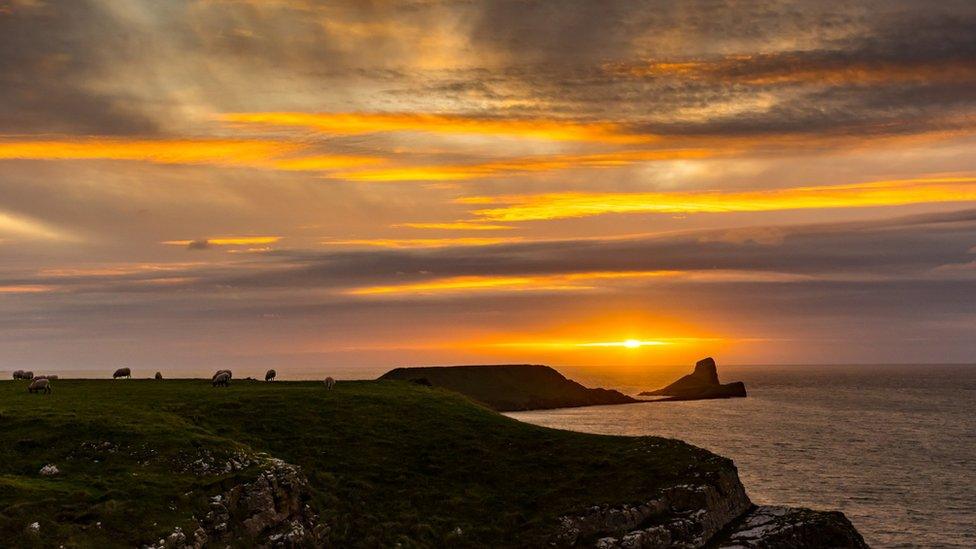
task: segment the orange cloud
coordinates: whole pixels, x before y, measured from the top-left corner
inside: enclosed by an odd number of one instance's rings
[[[428,238],[406,239],[360,239],[324,241],[323,244],[331,245],[352,246],[395,248],[399,249],[408,248],[435,248],[455,246],[483,246],[519,242],[524,239],[520,237],[457,237],[455,238]]]
[[[406,228],[421,229],[444,230],[468,230],[481,231],[510,230],[515,227],[505,225],[464,221],[458,221],[454,222],[432,222],[424,223],[420,222],[404,223],[392,225],[393,228]]]
[[[805,55],[802,51],[753,55],[732,55],[716,59],[694,59],[675,61],[621,62],[605,64],[604,70],[616,76],[637,78],[654,77],[675,77],[684,79],[725,81],[748,85],[793,84],[874,84],[904,82],[925,82],[970,79],[976,78],[976,68],[970,62],[951,59],[917,62],[906,60],[895,63],[867,63],[859,60],[835,59]]]
[[[456,202],[474,205],[499,204],[504,206],[474,210],[474,214],[481,220],[492,222],[511,222],[584,217],[615,213],[690,213],[753,212],[798,209],[845,208],[900,205],[925,203],[975,201],[976,197],[976,177],[942,177],[860,183],[856,184],[733,192],[711,191],[628,193],[591,193],[573,192],[529,195],[489,196],[461,198]]]
[[[589,272],[546,275],[484,276],[463,276],[440,278],[429,281],[391,285],[362,287],[349,290],[345,294],[359,296],[429,294],[488,291],[575,291],[595,289],[590,283],[603,280],[641,279],[674,276],[680,273],[672,271],[596,271]]]
[[[276,243],[283,237],[277,236],[224,236],[195,240],[172,240],[160,242],[163,244],[177,246],[189,246],[197,244],[203,247],[208,246],[247,246]]]
[[[148,274],[163,273],[176,270],[185,270],[203,266],[212,266],[212,263],[192,262],[182,263],[127,263],[109,264],[92,267],[41,269],[37,274],[43,277],[61,278],[86,277],[119,277],[137,274]]]
[[[340,135],[399,132],[416,132],[442,134],[503,136],[555,141],[576,141],[621,144],[643,143],[653,140],[652,136],[630,133],[617,124],[606,122],[583,123],[553,119],[533,118],[529,119],[517,118],[501,119],[445,114],[423,113],[313,113],[291,112],[259,112],[255,113],[227,113],[219,117],[222,121],[239,124],[273,126],[299,127],[325,133]]]
[[[561,170],[573,168],[599,168],[618,167],[640,162],[709,158],[723,154],[732,154],[734,149],[723,151],[700,149],[669,149],[657,150],[623,151],[581,155],[555,155],[518,158],[474,164],[452,165],[401,166],[372,170],[341,171],[331,174],[333,178],[367,182],[430,181],[457,180],[473,179],[501,175]]]
[[[48,285],[0,285],[0,295],[7,294],[24,294],[43,293],[55,291],[58,288]]]
[[[201,164],[225,166],[236,166],[293,171],[322,171],[351,168],[384,160],[379,158],[342,155],[293,156],[308,147],[303,143],[268,140],[191,139],[161,140],[91,138],[93,139],[56,140],[0,141],[0,160],[22,159],[39,160],[101,160],[138,161],[162,164]]]

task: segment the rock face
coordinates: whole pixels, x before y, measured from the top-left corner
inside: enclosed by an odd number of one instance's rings
[[[772,506],[761,506],[754,509],[732,525],[730,529],[716,540],[716,547],[725,548],[755,548],[759,549],[836,547],[841,548],[868,548],[867,544],[843,513],[837,512],[814,511],[809,509]]]
[[[715,361],[709,357],[696,362],[694,371],[662,389],[640,393],[640,396],[663,396],[672,397],[661,400],[685,400],[746,397],[746,390],[743,382],[736,382],[725,384],[720,384]]]
[[[636,400],[617,391],[599,388],[588,388],[564,376],[552,368],[540,365],[492,365],[488,366],[468,366],[397,368],[381,376],[381,380],[417,381],[422,379],[432,386],[446,388],[463,394],[498,411],[514,411],[598,405],[632,403]]]
[[[752,507],[734,468],[703,478],[700,482],[669,487],[644,502],[633,505],[594,507],[579,515],[560,517],[561,528],[552,543],[557,546],[568,547],[596,547],[601,549],[655,547],[702,547],[728,524]]]
[[[200,519],[194,533],[188,534],[179,528],[152,547],[176,549],[233,546],[264,548],[279,547],[327,547],[328,526],[321,522],[309,503],[311,494],[307,479],[298,467],[269,457],[255,480],[232,487],[224,493],[210,497],[209,511]]]
[[[631,505],[593,507],[580,514],[561,517],[559,529],[549,545],[556,547],[591,547],[597,549],[686,548],[715,547],[733,549],[813,549],[822,547],[864,549],[868,547],[858,532],[842,513],[788,507],[754,506],[748,498],[735,470],[731,469],[702,478],[699,482],[674,486],[664,489],[647,501]]]

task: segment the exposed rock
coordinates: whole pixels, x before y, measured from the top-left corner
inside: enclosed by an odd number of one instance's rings
[[[721,384],[718,377],[716,365],[713,358],[709,357],[697,362],[693,373],[684,376],[675,382],[659,390],[643,392],[639,396],[666,396],[671,397],[663,400],[686,400],[743,397],[747,396],[745,387],[742,382],[735,382],[727,384]]]
[[[253,481],[237,485],[223,493],[212,496],[209,501],[209,510],[199,522],[191,538],[179,526],[155,544],[145,546],[149,549],[200,549],[204,547],[234,546],[262,548],[283,547],[326,547],[329,529],[309,505],[311,494],[307,479],[298,467],[274,458],[260,458],[264,467]]]
[[[329,528],[318,522],[319,518],[309,505],[310,491],[307,480],[297,467],[276,459],[269,459],[266,467],[254,481],[234,487],[225,493],[211,498],[210,510],[201,522],[202,532],[198,531],[195,537],[215,541],[246,540],[249,546],[260,547],[270,547],[282,544],[289,547],[321,546]]]
[[[55,476],[61,473],[59,469],[55,464],[47,464],[40,469],[39,474],[43,476]]]
[[[748,510],[752,505],[734,469],[730,469],[701,478],[702,483],[673,486],[662,490],[651,499],[635,505],[593,507],[579,515],[561,517],[559,530],[553,541],[556,546],[594,546],[602,549],[644,547],[700,547],[728,524]]]
[[[815,511],[810,509],[773,506],[760,506],[751,511],[734,524],[731,528],[716,541],[718,548],[755,548],[759,549],[816,548],[824,547],[861,549],[868,547],[861,536],[842,512]]]

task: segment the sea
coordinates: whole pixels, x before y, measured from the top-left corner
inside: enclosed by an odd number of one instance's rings
[[[896,548],[919,547],[976,547],[976,365],[934,365],[718,366],[721,381],[745,381],[748,398],[699,401],[647,403],[512,413],[506,415],[521,421],[554,428],[610,435],[652,435],[679,439],[733,459],[751,500],[759,504],[774,504],[843,511],[872,547]],[[589,386],[613,387],[631,394],[662,386],[690,370],[628,369],[625,374],[610,368],[559,368],[564,374]]]
[[[553,428],[609,435],[652,435],[679,439],[733,459],[750,498],[757,503],[843,511],[873,548],[937,547],[976,548],[976,365],[719,365],[721,382],[745,381],[748,398],[677,402],[660,402],[508,413],[517,420]],[[561,373],[590,387],[610,387],[632,395],[663,386],[691,371],[692,366],[556,367]],[[391,368],[339,367],[294,369],[279,367],[279,379],[321,379],[328,374],[338,379],[374,379]],[[54,372],[66,377],[109,377],[112,368],[96,371],[83,370]],[[169,377],[210,377],[211,371],[163,372]],[[253,376],[263,380],[264,368],[235,369],[235,377]],[[134,371],[135,377],[151,377],[154,369]]]

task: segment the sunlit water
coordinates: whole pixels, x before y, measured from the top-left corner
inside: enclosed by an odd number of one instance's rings
[[[519,420],[556,428],[615,435],[655,435],[678,438],[734,459],[752,501],[844,511],[873,547],[976,547],[976,366],[865,366],[719,367],[723,381],[745,380],[750,397],[742,399],[640,404],[553,410],[507,414]],[[620,387],[632,392],[664,384],[661,372],[612,376],[583,371],[566,373],[584,383]]]
[[[595,433],[623,435],[654,435],[678,438],[734,459],[753,502],[843,510],[873,547],[976,547],[976,366],[718,366],[722,381],[745,380],[750,397],[741,399],[606,406],[508,414],[520,420],[550,427]],[[589,386],[613,387],[631,394],[665,385],[688,371],[691,367],[646,369],[592,368],[558,368],[562,373]],[[372,379],[390,368],[330,367],[319,370],[278,368],[281,379],[322,379],[328,375],[341,379]],[[112,370],[51,371],[66,377],[110,377]],[[163,371],[166,377],[209,377],[211,371]],[[235,377],[263,377],[264,368],[235,368]],[[135,370],[134,377],[151,377],[155,370]]]

